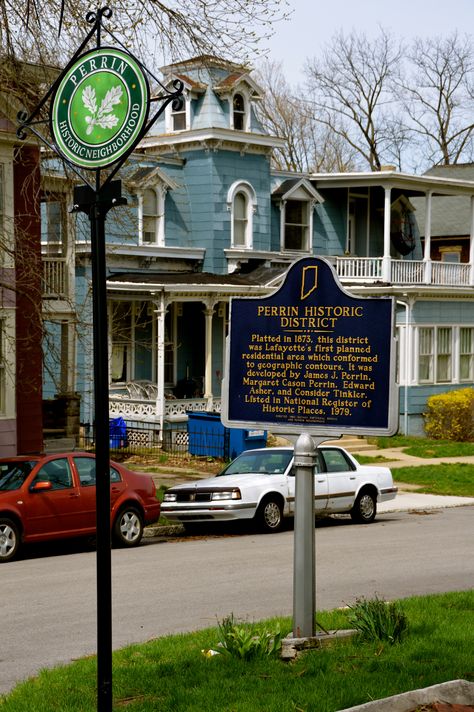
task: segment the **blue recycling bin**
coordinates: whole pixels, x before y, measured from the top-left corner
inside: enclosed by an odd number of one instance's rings
[[[235,428],[227,428],[222,424],[219,413],[207,412],[187,411],[188,421],[187,425],[188,433],[188,451],[192,455],[227,458],[233,459],[244,450],[257,448],[266,446],[267,432],[262,430],[251,430]]]
[[[110,440],[109,444],[111,449],[115,449],[122,448],[127,446],[127,426],[125,420],[120,416],[109,421],[109,436]]]
[[[229,455],[230,459],[234,459],[238,455],[245,450],[255,449],[265,447],[267,442],[267,432],[259,429],[253,429],[251,430],[235,428],[230,428],[229,447]]]
[[[226,430],[221,421],[218,413],[191,411],[187,411],[188,421],[187,425],[188,433],[188,449],[190,454],[199,456],[226,457]]]

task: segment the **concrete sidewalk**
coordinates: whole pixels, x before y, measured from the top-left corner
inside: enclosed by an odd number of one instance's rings
[[[377,510],[379,514],[397,511],[426,510],[469,505],[474,505],[474,498],[454,496],[445,496],[416,493],[416,486],[407,485],[397,481],[397,468],[446,464],[451,463],[461,463],[474,464],[474,456],[465,456],[434,458],[427,459],[413,456],[402,452],[402,448],[380,449],[369,450],[365,448],[359,452],[365,456],[374,457],[381,456],[388,461],[379,464],[389,467],[392,471],[395,484],[400,488],[395,500],[379,504]],[[357,458],[357,448],[351,448],[352,454]]]
[[[432,458],[422,458],[413,456],[402,452],[402,448],[364,450],[358,451],[352,448],[349,451],[357,458],[358,454],[370,457],[383,457],[384,461],[379,463],[392,469],[410,466],[438,465],[448,463],[459,463],[474,464],[474,456],[463,456]]]
[[[400,490],[395,499],[390,501],[378,504],[377,509],[378,514],[381,514],[400,511],[423,511],[451,507],[455,507],[469,505],[474,505],[474,498],[453,496],[443,496],[417,493],[413,491],[403,490],[403,484],[396,483]]]

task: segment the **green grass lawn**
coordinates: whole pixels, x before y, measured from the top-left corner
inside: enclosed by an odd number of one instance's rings
[[[245,662],[225,654],[205,657],[201,651],[208,648],[218,649],[218,626],[200,632],[157,639],[142,645],[130,646],[114,654],[113,673],[114,710],[132,712],[308,712],[333,712],[372,700],[458,678],[474,681],[474,629],[466,623],[474,616],[474,591],[467,591],[433,596],[410,598],[400,602],[408,621],[408,631],[400,644],[394,645],[362,641],[358,638],[335,642],[331,647],[306,653],[292,663],[284,663],[280,659],[266,658]],[[0,712],[93,712],[96,708],[96,662],[91,656],[65,667],[43,671],[38,677],[16,687],[12,693],[0,699]],[[318,612],[318,620],[327,629],[349,627],[347,609],[330,612]],[[289,618],[264,622],[259,627],[274,631],[278,623],[284,632],[292,630]]]
[[[452,457],[474,455],[474,442],[456,442],[444,440],[432,440],[427,438],[415,437],[407,437],[402,435],[398,435],[393,437],[381,437],[374,439],[374,443],[377,448],[381,450],[389,448],[402,448],[404,452],[415,457],[430,458]]]
[[[457,463],[453,464],[445,464],[410,467],[394,468],[392,472],[394,478],[397,482],[418,485],[421,487],[416,491],[423,493],[457,496],[474,497],[474,465],[462,463]]]

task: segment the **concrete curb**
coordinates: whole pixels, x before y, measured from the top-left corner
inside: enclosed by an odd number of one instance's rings
[[[380,700],[373,701],[349,708],[345,708],[342,712],[413,712],[418,705],[428,704],[436,702],[443,702],[449,704],[462,704],[469,705],[474,704],[474,683],[463,680],[454,680],[451,681],[412,691],[393,696]]]

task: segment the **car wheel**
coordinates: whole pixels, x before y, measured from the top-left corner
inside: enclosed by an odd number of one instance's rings
[[[12,560],[17,554],[20,544],[20,536],[18,527],[12,520],[5,518],[0,518],[0,563]]]
[[[144,526],[141,514],[134,507],[127,507],[120,512],[117,517],[114,524],[114,540],[119,546],[126,547],[130,547],[137,546],[140,542],[143,536]]]
[[[270,533],[280,531],[283,525],[283,512],[281,503],[274,497],[267,497],[260,505],[256,517],[257,521],[261,529],[265,532]]]
[[[353,522],[367,524],[374,521],[376,514],[376,496],[371,492],[367,490],[361,492],[358,496],[350,513]]]

